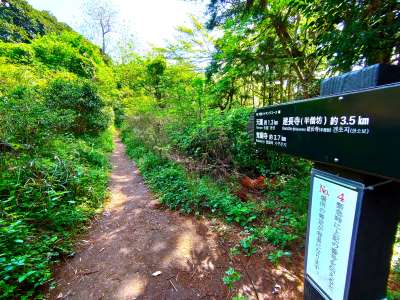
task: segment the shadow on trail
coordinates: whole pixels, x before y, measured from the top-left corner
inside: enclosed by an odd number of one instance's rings
[[[251,299],[257,299],[255,289],[259,299],[302,299],[302,279],[293,274],[302,274],[302,268],[289,271],[282,266],[274,267],[261,255],[256,255],[231,259],[228,253],[230,245],[209,228],[209,222],[162,209],[152,198],[136,168],[125,156],[120,141],[116,141],[116,150],[112,157],[113,171],[110,182],[112,198],[101,218],[93,223],[89,233],[82,237],[75,256],[59,266],[55,271],[58,287],[50,292],[49,299],[207,299],[230,299],[233,295],[222,282],[224,272],[233,265],[243,276],[241,281],[235,285],[240,291]],[[278,294],[273,295],[272,290],[277,283],[281,288]],[[159,276],[151,276],[155,271],[162,271]]]

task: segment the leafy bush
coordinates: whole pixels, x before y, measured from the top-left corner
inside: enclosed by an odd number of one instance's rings
[[[289,257],[291,256],[291,252],[287,251],[279,250],[275,251],[273,251],[268,254],[268,259],[275,265],[277,265],[279,261],[282,257]]]
[[[117,128],[119,128],[121,127],[123,122],[125,118],[124,110],[122,106],[123,105],[118,104],[116,105],[115,105],[113,109],[114,111],[114,123]]]
[[[37,36],[43,35],[50,32],[60,32],[64,30],[71,30],[68,25],[58,22],[55,17],[46,11],[40,11],[35,9],[24,0],[7,0],[7,2],[2,1],[0,12],[0,40],[8,42],[28,42]]]
[[[284,174],[296,177],[305,177],[309,176],[311,169],[312,165],[310,161],[304,159],[300,159],[296,157],[282,153],[280,153],[273,151],[268,151],[263,155],[264,163],[264,173],[277,174]]]
[[[105,130],[109,125],[111,118],[111,116],[104,111],[105,104],[98,94],[96,86],[88,80],[78,79],[80,80],[67,80],[59,78],[54,80],[50,83],[45,95],[48,107],[57,111],[62,118],[58,129],[61,130],[71,131],[78,134],[88,133],[92,134],[96,134]]]
[[[9,90],[6,95],[2,97],[0,95],[0,116],[2,116],[2,124],[0,124],[0,140],[12,143],[29,145],[30,146],[41,145],[48,136],[50,128],[49,120],[53,119],[54,114],[47,109],[43,102],[39,93],[35,89],[30,87],[17,85]]]
[[[248,297],[246,296],[240,295],[236,295],[232,297],[232,300],[248,300]]]
[[[224,113],[210,112],[204,119],[199,122],[188,123],[183,129],[176,125],[170,127],[169,133],[173,143],[178,149],[191,156],[197,159],[202,160],[209,164],[213,164],[217,161],[222,162],[234,168],[245,170],[255,169],[261,162],[257,157],[254,146],[250,139],[247,129],[248,121],[251,110],[244,108],[232,110]]]
[[[223,277],[223,281],[224,283],[229,289],[233,289],[234,287],[234,283],[240,281],[242,276],[241,275],[238,271],[237,272],[234,268],[230,267],[229,269],[225,271],[226,276]]]
[[[255,253],[257,252],[257,248],[255,246],[255,242],[257,239],[256,235],[252,234],[248,236],[239,241],[240,247],[241,245],[241,249],[246,255],[250,256]]]
[[[61,256],[69,254],[71,250],[71,236],[80,229],[81,224],[92,216],[97,208],[101,206],[105,197],[109,166],[106,153],[112,148],[111,131],[94,138],[77,139],[69,137],[59,137],[52,140],[46,149],[33,156],[29,153],[11,154],[2,155],[0,162],[0,292],[0,298],[8,298],[12,296],[23,296],[30,297],[37,293],[39,287],[51,279],[51,264]]]
[[[83,38],[75,33],[65,32],[60,35],[48,35],[35,39],[32,43],[32,47],[35,53],[37,60],[46,65],[46,67],[56,70],[65,69],[80,76],[90,78],[95,74],[96,66],[90,55],[95,53],[94,46],[88,47],[86,45],[85,50],[91,49],[90,53],[83,52],[79,47],[81,43],[83,48],[85,43]],[[98,62],[100,60],[96,58]]]
[[[392,290],[388,289],[387,292],[387,299],[390,300],[396,300],[400,299],[400,291]]]
[[[8,43],[0,42],[0,56],[6,57],[10,62],[26,64],[32,63],[34,58],[34,52],[31,46],[26,44],[12,44]]]
[[[280,188],[278,195],[282,202],[282,204],[288,205],[290,207],[299,215],[303,215],[307,213],[310,181],[310,176],[308,171],[307,173],[302,175],[304,176],[299,178],[297,177],[288,177]]]

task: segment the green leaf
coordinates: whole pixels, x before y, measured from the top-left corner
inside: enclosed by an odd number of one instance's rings
[[[30,275],[34,274],[37,271],[31,270],[33,271],[30,271],[18,277],[18,282],[20,283],[27,279]]]

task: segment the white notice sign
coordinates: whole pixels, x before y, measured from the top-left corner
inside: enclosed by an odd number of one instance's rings
[[[309,220],[306,271],[307,277],[311,279],[311,284],[318,285],[315,287],[325,293],[324,297],[335,300],[346,299],[346,280],[349,274],[349,260],[352,260],[351,253],[353,228],[358,225],[358,202],[362,199],[359,195],[362,184],[354,182],[332,175],[323,173],[315,170],[312,178],[311,205]]]

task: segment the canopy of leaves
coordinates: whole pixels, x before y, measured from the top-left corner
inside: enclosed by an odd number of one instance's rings
[[[28,42],[36,37],[44,35],[48,33],[66,31],[64,30],[70,31],[71,30],[69,26],[63,23],[58,22],[55,17],[46,11],[39,11],[35,9],[24,0],[0,0],[0,40],[7,42]]]
[[[319,45],[318,54],[327,56],[330,60],[330,64],[336,69],[342,71],[349,71],[353,65],[370,65],[378,63],[399,63],[399,57],[394,57],[400,53],[400,2],[395,0],[387,0],[383,1],[375,0],[350,1],[332,0],[316,0],[314,1],[298,1],[294,4],[302,10],[307,17],[312,20],[311,26],[321,32],[316,41]]]
[[[232,18],[237,19],[236,23],[241,22],[248,22],[257,27],[261,25],[263,30],[274,29],[282,42],[286,43],[290,37],[294,38],[294,34],[286,30],[296,17],[306,18],[305,29],[314,34],[308,36],[305,42],[315,44],[317,50],[316,54],[320,57],[328,57],[331,68],[341,71],[348,71],[355,65],[365,66],[380,63],[398,63],[400,48],[400,1],[392,0],[383,1],[377,0],[346,1],[334,0],[312,0],[308,1],[298,0],[276,0],[272,1],[258,0],[211,0],[208,7],[209,16],[208,27],[212,28],[229,23]],[[271,20],[270,26],[266,26],[265,19]],[[293,48],[291,54],[300,54],[301,50],[297,53]]]

